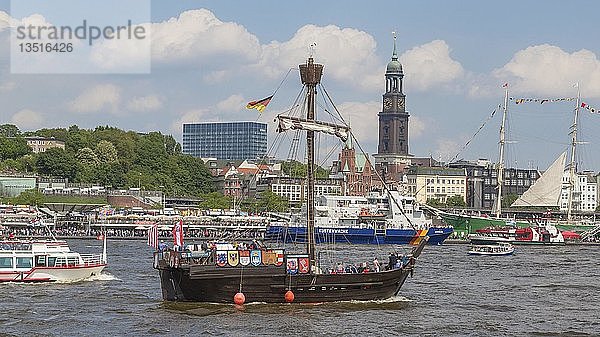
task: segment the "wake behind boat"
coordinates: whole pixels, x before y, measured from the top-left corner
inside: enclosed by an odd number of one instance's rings
[[[320,83],[323,66],[314,62],[311,56],[307,63],[299,65],[301,78],[306,90],[302,112],[306,111],[306,119],[277,116],[280,122],[278,132],[292,129],[305,131],[307,148],[306,228],[306,251],[299,254],[293,254],[281,249],[264,249],[255,245],[249,248],[223,247],[183,253],[177,249],[166,252],[159,251],[154,253],[154,266],[158,271],[160,276],[163,299],[174,301],[191,301],[229,303],[260,302],[276,303],[295,302],[325,302],[351,300],[375,300],[386,299],[398,294],[407,277],[412,274],[416,260],[428,240],[427,236],[423,237],[418,246],[414,248],[407,261],[399,266],[383,270],[377,268],[372,271],[365,268],[362,273],[326,273],[321,269],[319,256],[316,252],[315,215],[315,146],[315,132],[322,132],[335,135],[345,141],[349,130],[348,126],[315,122],[315,100],[316,86]],[[176,235],[178,247],[183,243],[182,237]],[[174,233],[182,233],[182,227],[175,227]]]

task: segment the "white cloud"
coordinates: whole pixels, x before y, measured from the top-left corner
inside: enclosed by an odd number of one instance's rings
[[[420,117],[416,116],[410,116],[409,119],[409,141],[414,140],[412,139],[418,138],[423,134],[426,128],[426,122],[421,119]]]
[[[350,126],[355,137],[366,152],[374,153],[377,151],[378,137],[378,113],[381,109],[381,102],[371,101],[366,103],[358,102],[346,102],[338,105],[338,109],[346,121]]]
[[[42,126],[45,120],[42,114],[38,112],[31,110],[27,109],[23,109],[15,113],[11,118],[11,122],[22,130],[32,130],[37,129]]]
[[[7,92],[11,91],[16,88],[17,84],[14,82],[7,82],[3,83],[0,83],[0,92]]]
[[[256,60],[260,51],[260,45],[257,38],[240,25],[232,22],[222,22],[210,11],[206,9],[184,11],[177,17],[158,23],[152,24],[152,45],[153,59],[160,62],[169,62],[192,61],[201,65],[207,61],[214,62],[219,59],[214,56],[226,54],[230,56],[226,61],[234,60],[243,63]]]
[[[102,85],[97,85],[87,90],[75,99],[68,103],[69,110],[73,112],[84,113],[97,112],[103,110],[113,113],[118,112],[118,107],[120,100],[120,89],[118,86],[110,84],[100,84]]]
[[[182,132],[183,124],[186,123],[196,123],[213,122],[217,120],[210,116],[210,109],[195,109],[182,113],[180,117],[172,122],[170,130],[173,134],[181,136]]]
[[[163,103],[161,99],[157,96],[153,95],[149,95],[147,96],[135,97],[130,100],[127,104],[127,108],[132,111],[139,112],[151,111],[156,110],[162,107]]]
[[[3,11],[0,11],[0,31],[1,31],[9,27],[10,25],[10,20],[12,19],[7,12]]]
[[[373,37],[365,32],[350,28],[342,28],[332,25],[321,27],[313,25],[307,25],[300,28],[290,40],[285,42],[274,41],[263,47],[263,55],[258,66],[267,74],[273,76],[279,76],[290,68],[305,62],[310,53],[309,46],[316,43],[314,54],[315,62],[325,64],[325,71],[328,77],[370,90],[376,90],[381,89],[382,76],[381,72],[382,66],[375,55],[376,43]]]
[[[202,68],[202,77],[205,82],[222,82],[234,75],[238,76],[241,68],[245,74],[258,73],[263,77],[274,79],[279,78],[289,70],[304,62],[311,53],[309,46],[315,43],[314,56],[316,62],[324,64],[326,74],[325,81],[335,80],[364,90],[373,91],[381,90],[383,80],[382,76],[385,66],[376,55],[377,44],[371,34],[352,28],[342,28],[332,25],[324,26],[306,25],[297,30],[292,38],[283,42],[273,41],[262,45],[257,37],[235,22],[222,22],[208,9],[187,10],[178,16],[158,23],[151,23],[152,49],[152,60],[154,65],[176,67],[196,65]],[[116,42],[102,41],[95,50],[95,61],[109,69],[113,63],[123,62],[122,58],[133,60],[144,55],[135,54],[141,49],[120,47]]]
[[[594,53],[588,50],[584,49],[571,53],[565,52],[561,48],[547,44],[531,46],[523,50],[517,51],[510,62],[493,72],[494,77],[509,82],[513,91],[549,95],[557,95],[561,97],[572,96],[574,93],[573,84],[579,82],[580,86],[587,97],[600,97],[600,62]]]
[[[144,33],[140,33],[141,38],[134,38],[130,39],[120,38],[109,39],[95,41],[90,51],[90,60],[92,64],[103,70],[118,73],[122,72],[145,73],[149,73],[151,69],[151,43],[152,45],[150,24],[146,23],[144,24],[136,25],[133,29],[140,27],[144,29]]]
[[[217,104],[217,108],[222,111],[229,112],[238,112],[244,108],[247,102],[246,101],[241,95],[236,94],[230,96],[224,100],[218,103]]]
[[[435,40],[428,43],[411,49],[400,56],[400,61],[403,65],[403,69],[405,74],[405,83],[409,83],[409,87],[421,91],[442,85],[450,83],[464,76],[465,71],[460,63],[452,59],[450,55],[450,49],[446,42],[442,40]]]
[[[436,148],[432,154],[435,159],[440,160],[446,162],[450,160],[457,154],[460,149],[462,145],[457,142],[456,140],[450,139],[441,138],[436,140]]]

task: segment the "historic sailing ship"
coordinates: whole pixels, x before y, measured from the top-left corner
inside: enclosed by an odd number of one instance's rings
[[[577,140],[577,126],[580,103],[579,90],[577,95],[574,121],[571,131],[571,153],[569,165],[565,166],[566,161],[566,152],[563,152],[529,189],[510,206],[513,207],[525,207],[560,208],[561,195],[563,190],[563,176],[565,172],[565,167],[569,169],[567,213],[567,221],[560,222],[549,219],[520,219],[501,217],[501,209],[504,163],[505,127],[509,101],[508,86],[506,86],[500,135],[500,148],[497,177],[497,194],[493,212],[494,216],[480,216],[457,213],[439,212],[443,220],[454,227],[455,231],[470,234],[488,228],[513,227],[513,228],[544,227],[540,231],[556,233],[557,229],[580,230],[585,230],[595,227],[590,224],[576,223],[572,218],[573,198],[575,182],[575,159]],[[559,238],[560,243],[565,241]]]
[[[301,78],[306,90],[306,118],[278,116],[280,132],[291,129],[306,131],[307,141],[308,172],[307,195],[307,234],[306,251],[301,254],[288,254],[282,249],[268,249],[255,245],[249,247],[228,245],[217,245],[211,248],[187,252],[174,251],[158,252],[154,253],[154,267],[159,271],[163,298],[172,301],[190,301],[228,303],[259,302],[275,303],[292,302],[322,302],[352,300],[375,300],[388,298],[397,294],[408,276],[412,274],[416,259],[420,254],[429,238],[425,237],[418,246],[397,265],[392,265],[386,270],[376,270],[360,273],[326,273],[322,270],[315,248],[315,187],[314,166],[315,156],[314,145],[315,141],[314,132],[323,132],[335,135],[342,139],[346,138],[349,127],[315,121],[315,92],[322,75],[323,65],[318,64],[310,57],[307,63],[299,65]]]

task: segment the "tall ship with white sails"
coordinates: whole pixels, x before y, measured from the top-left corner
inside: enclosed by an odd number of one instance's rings
[[[594,224],[573,220],[572,213],[574,201],[575,171],[576,167],[575,162],[577,139],[577,126],[579,115],[580,99],[579,88],[577,93],[574,121],[570,131],[571,138],[570,163],[566,165],[567,152],[563,152],[529,189],[513,203],[511,207],[554,209],[560,209],[562,195],[565,188],[568,196],[567,209],[567,218],[564,222],[553,219],[542,219],[538,218],[520,219],[501,216],[501,207],[504,163],[505,125],[508,109],[508,86],[506,86],[503,110],[503,117],[500,132],[500,153],[498,165],[498,181],[496,201],[492,216],[479,216],[459,213],[443,212],[438,213],[445,222],[453,226],[455,230],[469,234],[475,233],[486,228],[496,228],[505,227],[524,228],[540,226],[547,227],[546,232],[552,232],[556,238],[561,230],[570,230],[583,231],[595,228]]]

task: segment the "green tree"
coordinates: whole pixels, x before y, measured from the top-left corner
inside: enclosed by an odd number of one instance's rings
[[[431,199],[427,199],[426,204],[433,207],[441,207],[445,206],[439,199],[433,198],[429,198]]]
[[[164,135],[164,139],[165,149],[167,153],[167,154],[171,155],[180,154],[181,152],[181,147],[179,143],[175,140],[173,136],[169,135]]]
[[[287,175],[291,177],[298,178],[303,178],[307,176],[307,164],[301,163],[297,161],[287,161],[282,163],[282,171]],[[329,173],[329,172],[316,164],[315,171],[315,178],[327,178]]]
[[[17,196],[11,199],[11,202],[16,205],[32,205],[39,206],[43,204],[45,198],[42,193],[35,189],[30,189],[32,190],[27,190],[22,192]]]
[[[229,197],[222,194],[218,192],[210,192],[212,193],[203,194],[201,197],[202,201],[199,205],[200,208],[204,210],[215,209],[228,209],[232,207],[232,199]]]
[[[99,159],[95,153],[91,148],[85,147],[78,150],[77,153],[76,157],[79,162],[80,163],[87,166],[94,166],[96,165],[100,162]]]
[[[75,180],[77,172],[77,161],[69,154],[64,150],[60,148],[51,148],[43,152],[38,154],[36,162],[37,171],[42,174],[58,177],[63,177],[68,179],[71,181]]]
[[[1,125],[0,126],[0,136],[7,137],[16,137],[21,135],[21,133],[18,127],[12,124],[3,124]]]
[[[259,196],[257,206],[258,211],[265,212],[283,212],[289,210],[289,203],[287,199],[280,196],[271,191],[267,190],[260,193]]]
[[[114,145],[110,142],[105,140],[101,140],[96,146],[96,150],[95,152],[100,163],[110,163],[118,161],[118,154],[116,149]]]
[[[103,186],[110,186],[114,188],[122,188],[127,186],[127,181],[125,176],[126,172],[123,166],[117,162],[111,163],[102,163],[97,166],[96,171],[96,177],[95,182]]]
[[[455,196],[448,197],[446,202],[446,206],[449,207],[464,207],[467,205],[466,204],[462,196],[458,195],[453,195]]]
[[[301,178],[306,177],[307,172],[307,168],[306,165],[297,161],[284,161],[286,162],[282,162],[282,169],[283,173],[291,177],[296,177]]]
[[[0,160],[13,159],[17,159],[32,152],[31,148],[27,144],[26,140],[22,137],[8,138],[0,135]]]
[[[503,197],[502,198],[502,202],[501,204],[502,208],[508,208],[520,197],[516,194],[509,194]]]

